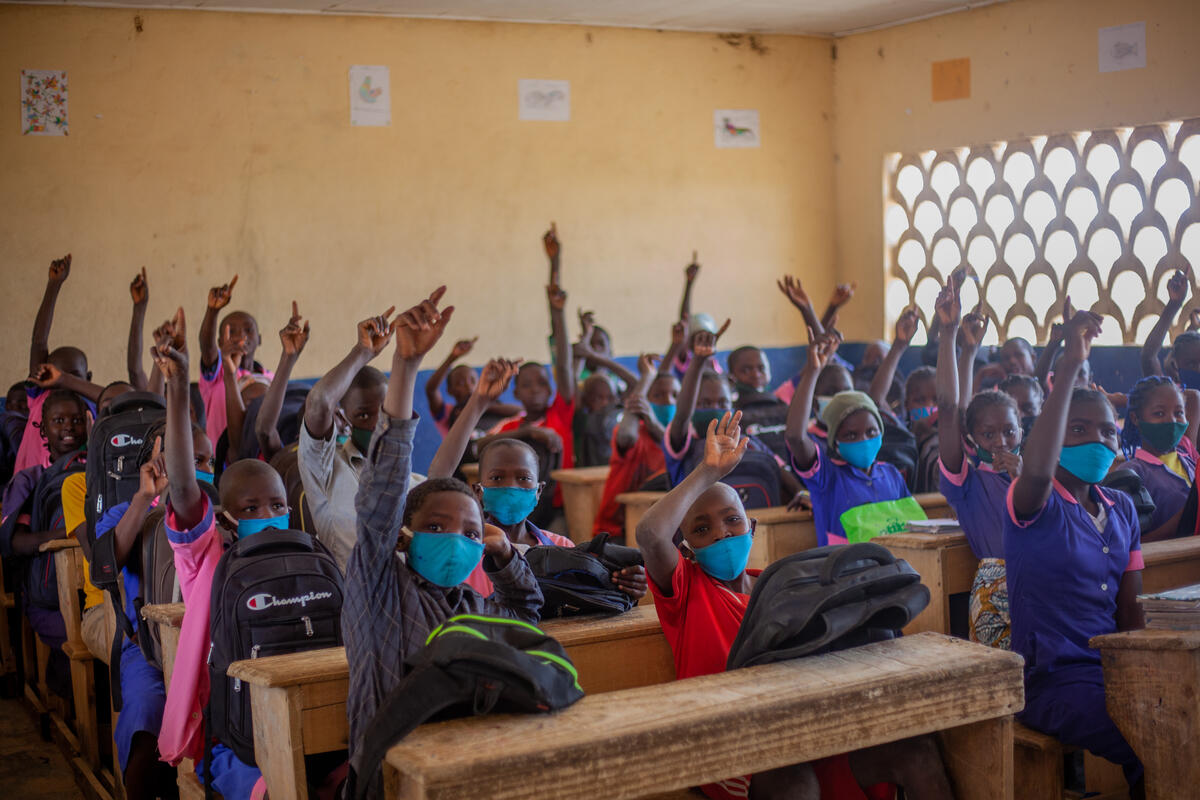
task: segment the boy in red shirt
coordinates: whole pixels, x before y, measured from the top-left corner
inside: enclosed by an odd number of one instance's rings
[[[746,570],[754,528],[735,489],[719,482],[739,463],[749,443],[740,430],[740,411],[709,422],[703,462],[645,514],[637,526],[637,537],[663,631],[674,655],[678,679],[724,672],[729,651],[747,608],[750,592],[761,570]],[[701,790],[714,800],[741,800],[745,798],[834,798],[841,800],[894,797],[895,790],[889,783],[901,784],[911,800],[951,797],[950,788],[934,740],[921,737],[703,786]]]

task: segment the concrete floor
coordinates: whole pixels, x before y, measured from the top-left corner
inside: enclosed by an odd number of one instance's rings
[[[75,800],[83,798],[74,781],[71,768],[56,745],[41,739],[36,723],[24,704],[15,699],[0,699],[0,795],[6,798],[25,800]]]

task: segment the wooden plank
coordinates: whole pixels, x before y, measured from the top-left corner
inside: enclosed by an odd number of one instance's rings
[[[298,800],[307,794],[307,788],[303,779],[305,775],[302,717],[299,705],[299,691],[294,687],[280,688],[264,688],[251,692],[251,705],[254,722],[255,758],[272,796],[284,800],[291,798]]]
[[[589,796],[602,781],[607,799],[631,798],[770,769],[922,734],[1007,717],[1023,707],[1022,661],[1019,656],[935,634],[924,634],[820,656],[583,698],[579,703],[555,715],[500,715],[423,725],[388,752],[390,798],[548,800]],[[1012,797],[1002,770],[974,798]],[[463,741],[505,742],[504,748],[466,748]],[[1003,729],[989,734],[963,734],[967,740],[991,736],[1004,743]],[[705,759],[695,759],[696,742],[703,742]],[[972,768],[972,774],[989,777],[984,768]]]
[[[943,757],[957,800],[982,800],[1002,797],[1009,800],[1014,799],[1014,754],[1012,745],[1014,721],[1010,715],[949,729],[939,733]],[[1020,795],[1020,800],[1033,800],[1025,795]]]
[[[626,543],[636,546],[636,527],[646,510],[665,494],[664,492],[628,492],[617,495],[616,500],[625,506],[625,523]]]
[[[1064,747],[1056,739],[1016,723],[1014,733],[1014,755],[1015,795],[1020,800],[1062,800],[1064,789]]]
[[[1200,537],[1191,536],[1183,538],[1144,543],[1143,548],[1143,556],[1145,563],[1143,574],[1143,590],[1148,593],[1159,592],[1200,582]]]
[[[595,520],[599,510],[610,467],[604,466],[556,470],[550,472],[550,476],[561,486],[569,538],[576,543],[585,542],[591,539]]]

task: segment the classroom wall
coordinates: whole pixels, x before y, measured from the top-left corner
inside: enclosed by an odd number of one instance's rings
[[[61,297],[51,343],[85,346],[98,381],[123,377],[130,280],[142,264],[149,269],[151,294],[147,331],[183,303],[195,338],[208,287],[240,274],[233,305],[256,313],[265,337],[259,360],[272,367],[279,353],[277,335],[296,298],[314,333],[295,376],[318,376],[340,359],[354,340],[355,321],[390,305],[407,306],[442,282],[458,312],[448,339],[482,334],[472,364],[496,354],[547,359],[546,270],[540,235],[554,219],[564,244],[564,277],[573,322],[576,306],[594,309],[624,355],[665,347],[678,302],[684,266],[698,249],[703,268],[693,307],[737,318],[722,344],[792,345],[804,339],[798,317],[773,286],[783,271],[800,273],[822,299],[832,287],[832,63],[829,40],[765,35],[758,50],[711,35],[603,28],[351,17],[2,5],[0,9],[0,72],[9,82],[0,99],[0,178],[4,212],[0,219],[0,362],[6,382],[25,376],[30,329],[50,258],[72,251],[74,268]],[[70,135],[66,139],[20,135],[17,80],[21,68],[67,69],[70,83]],[[390,66],[394,100],[390,128],[352,128],[349,123],[347,68],[354,64]],[[517,121],[517,80],[523,78],[570,79],[573,120],[565,123]],[[715,149],[712,111],[718,108],[758,108],[763,129],[761,149]],[[444,341],[429,360],[434,363],[450,348]]]
[[[1200,115],[1195,45],[1200,38],[1200,4],[1193,0],[1016,0],[883,30],[838,39],[834,81],[835,125],[836,269],[839,280],[859,282],[854,302],[840,323],[849,338],[876,337],[890,331],[893,321],[885,316],[884,296],[883,185],[884,155],[978,144],[1014,137],[1139,124]],[[1098,71],[1097,28],[1145,21],[1147,67],[1103,74]],[[971,78],[970,99],[931,102],[931,62],[969,57]]]

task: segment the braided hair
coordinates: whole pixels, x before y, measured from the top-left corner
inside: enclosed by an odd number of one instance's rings
[[[1127,458],[1132,458],[1137,449],[1141,446],[1142,441],[1138,424],[1130,419],[1131,415],[1137,414],[1140,421],[1143,408],[1150,395],[1161,386],[1174,386],[1174,382],[1169,378],[1162,376],[1147,376],[1137,381],[1128,394],[1125,422],[1120,438],[1122,448]]]

